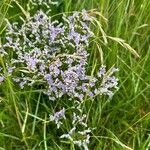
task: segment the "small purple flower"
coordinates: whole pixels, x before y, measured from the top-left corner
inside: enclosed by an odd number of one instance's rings
[[[43,64],[41,64],[39,68],[40,72],[43,73],[44,73],[45,69],[45,65]]]
[[[49,119],[51,120],[49,121],[55,121],[55,122],[57,126],[58,129],[62,123],[60,120],[63,118],[66,119],[65,114],[65,108],[63,108],[63,109],[57,112],[53,115],[50,115]]]
[[[23,81],[19,83],[20,88],[23,89],[25,85],[27,82],[28,81]]]
[[[46,74],[44,77],[45,80],[47,80],[48,84],[51,85],[53,84],[53,80],[51,74]]]
[[[52,26],[51,28],[51,32],[50,36],[52,41],[56,40],[55,39],[58,35],[59,34],[64,32],[64,29],[59,27],[56,27]]]
[[[87,92],[88,88],[88,85],[85,83],[83,83],[81,87],[83,91],[83,92]]]
[[[72,58],[68,58],[66,61],[67,64],[71,65],[74,61]]]
[[[101,77],[100,78],[105,75],[106,71],[106,66],[101,66],[101,67],[97,75],[99,76],[97,77]]]
[[[61,67],[63,64],[60,59],[57,59],[55,63],[57,67]]]
[[[16,67],[8,67],[8,74],[12,74],[12,73]]]
[[[94,96],[93,92],[90,91],[89,94],[90,97],[93,97]]]
[[[4,77],[2,76],[0,76],[0,83],[4,81]]]

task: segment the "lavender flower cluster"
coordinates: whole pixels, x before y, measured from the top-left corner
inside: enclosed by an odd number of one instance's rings
[[[75,12],[69,16],[63,15],[61,22],[54,20],[41,10],[28,20],[22,19],[22,24],[17,22],[13,23],[7,22],[6,41],[0,49],[0,57],[4,60],[4,64],[0,66],[0,84],[7,80],[7,76],[11,77],[14,83],[17,83],[20,87],[22,89],[27,86],[33,86],[41,83],[45,89],[44,93],[48,96],[51,101],[58,101],[66,96],[67,96],[70,101],[73,100],[74,110],[72,114],[72,127],[68,133],[62,135],[60,138],[64,138],[68,139],[72,142],[85,150],[88,150],[88,146],[89,142],[91,129],[88,126],[86,122],[86,114],[83,113],[81,106],[86,97],[93,98],[98,95],[107,95],[111,97],[113,94],[114,89],[117,89],[118,79],[113,75],[117,70],[116,68],[112,68],[107,73],[106,66],[101,66],[98,72],[92,76],[87,74],[88,53],[87,50],[90,38],[92,38],[94,34],[89,27],[89,23],[93,20],[85,10],[81,12]],[[61,128],[63,121],[67,119],[65,115],[66,109],[63,105],[61,110],[50,115],[50,121],[56,122],[57,128]],[[82,130],[78,131],[78,125]],[[81,136],[81,139],[76,138]]]

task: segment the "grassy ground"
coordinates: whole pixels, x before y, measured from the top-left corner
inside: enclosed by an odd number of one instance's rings
[[[102,24],[108,40],[108,44],[100,43],[100,40],[96,40],[96,44],[89,48],[91,56],[89,63],[92,66],[95,61],[97,66],[103,63],[110,67],[115,64],[120,70],[118,74],[119,82],[119,89],[115,94],[112,100],[108,102],[105,97],[99,97],[94,102],[89,117],[89,123],[91,126],[96,128],[93,132],[90,145],[90,150],[149,150],[150,148],[150,69],[149,65],[150,59],[150,0],[67,0],[60,0],[59,7],[55,9],[55,13],[66,12],[75,10],[90,9],[95,9],[103,15],[107,20],[102,19],[102,16],[97,19]],[[41,93],[31,89],[27,89],[23,91],[15,89],[9,80],[8,80],[6,84],[0,87],[0,150],[24,150],[28,149],[37,150],[53,150],[66,149],[61,143],[57,143],[58,139],[54,135],[58,134],[46,123],[51,108],[49,103]],[[22,15],[22,11],[18,7],[12,0],[0,0],[0,35],[2,39],[5,26],[4,19],[7,18],[11,20],[17,20],[19,15]],[[119,44],[119,39],[110,39],[108,36],[122,38],[134,48],[140,56],[139,58],[135,55],[130,47],[126,49]],[[97,27],[94,31],[98,39],[101,39],[100,28]],[[26,9],[25,2],[18,0],[19,4]]]

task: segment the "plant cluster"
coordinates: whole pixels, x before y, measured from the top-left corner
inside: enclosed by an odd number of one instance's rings
[[[87,70],[88,58],[89,54],[87,50],[91,39],[94,35],[89,26],[90,22],[93,21],[91,16],[84,10],[81,12],[74,12],[69,16],[63,14],[61,21],[55,20],[42,10],[38,10],[34,15],[27,19],[21,19],[21,23],[17,22],[11,23],[7,20],[6,40],[0,49],[1,64],[0,71],[0,84],[3,84],[8,77],[11,78],[14,84],[18,84],[22,90],[26,87],[41,88],[42,86],[45,95],[47,95],[50,101],[57,102],[67,99],[71,104],[71,108],[67,108],[66,105],[59,107],[59,110],[50,115],[49,119],[56,124],[58,129],[64,128],[64,122],[67,120],[70,124],[70,130],[60,136],[60,139],[64,138],[67,139],[74,144],[84,148],[84,150],[88,150],[88,145],[90,141],[90,134],[92,129],[88,125],[87,116],[82,109],[84,101],[87,99],[94,99],[95,96],[100,95],[107,95],[111,98],[114,90],[117,89],[118,79],[113,75],[119,69],[112,68],[108,71],[106,70],[106,66],[102,65],[98,71],[90,74]]]

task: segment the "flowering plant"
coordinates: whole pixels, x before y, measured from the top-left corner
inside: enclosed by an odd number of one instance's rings
[[[81,12],[73,12],[73,14],[69,16],[63,14],[62,21],[55,20],[42,10],[39,10],[32,16],[27,19],[23,19],[21,24],[17,22],[11,23],[7,20],[6,41],[0,49],[0,53],[1,57],[4,61],[0,68],[0,85],[7,80],[8,75],[13,80],[14,84],[18,84],[22,90],[23,89],[28,86],[42,85],[43,93],[47,95],[50,101],[58,102],[67,99],[71,103],[71,107],[68,107],[62,103],[59,107],[59,110],[50,115],[49,119],[56,124],[58,129],[63,128],[64,126],[64,121],[68,120],[70,123],[70,130],[60,136],[60,139],[64,138],[77,145],[87,150],[90,139],[91,130],[86,119],[87,115],[83,112],[84,101],[88,98],[93,100],[95,96],[104,94],[112,97],[114,89],[117,89],[118,79],[113,74],[118,70],[115,68],[111,68],[107,73],[106,66],[102,65],[98,71],[94,71],[93,75],[87,73],[88,58],[89,54],[87,50],[90,40],[94,35],[89,26],[90,22],[94,21],[85,9]]]

